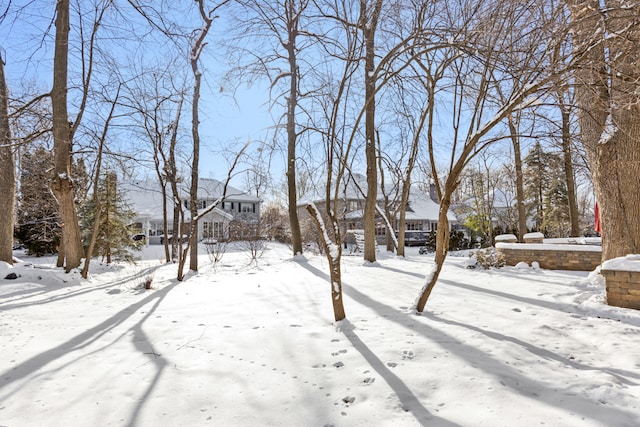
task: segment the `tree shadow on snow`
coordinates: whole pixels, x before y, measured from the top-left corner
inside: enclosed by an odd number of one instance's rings
[[[441,318],[431,314],[418,315],[400,311],[376,300],[348,285],[343,285],[344,292],[351,298],[375,311],[381,316],[424,337],[441,346],[462,360],[467,360],[470,366],[483,371],[500,381],[505,387],[523,396],[542,402],[548,406],[560,408],[596,421],[603,425],[631,425],[638,420],[636,414],[617,408],[603,405],[596,401],[576,394],[567,389],[553,388],[526,376],[510,365],[471,345],[463,342],[451,335],[420,321],[420,319],[429,319],[442,323]],[[490,338],[500,342],[509,341],[541,357],[564,363],[566,367],[576,369],[577,376],[584,370],[596,370],[607,373],[618,380],[630,373],[624,371],[580,366],[563,357],[520,340],[495,333],[489,333],[478,328],[477,332],[481,333]],[[456,326],[471,327],[465,324],[455,325],[447,320],[448,327]],[[628,379],[624,379],[625,384],[635,384]],[[435,365],[432,369],[439,368]]]
[[[112,344],[127,335],[128,331],[133,331],[133,341],[136,348],[151,361],[156,365],[156,375],[149,385],[132,416],[132,425],[133,425],[145,401],[157,383],[159,379],[166,362],[155,353],[142,329],[143,324],[154,312],[167,295],[178,283],[175,279],[172,283],[160,289],[153,290],[145,297],[132,304],[127,306],[99,324],[48,350],[44,351],[13,367],[8,371],[0,373],[0,391],[7,386],[44,369],[55,361],[85,348],[101,339],[108,333],[124,323],[141,308],[153,302],[152,307],[147,311],[146,315],[124,333],[110,343]],[[79,354],[76,358],[56,369],[61,369],[87,355]],[[0,394],[0,400],[5,399],[6,395]]]
[[[364,358],[369,364],[391,388],[399,400],[402,408],[407,412],[410,412],[422,426],[434,425],[433,423],[437,421],[436,425],[444,427],[453,427],[458,425],[454,423],[433,415],[420,401],[406,384],[386,366],[362,340],[356,333],[352,324],[346,319],[340,322],[340,328],[345,336],[353,346]],[[330,283],[330,276],[326,273],[308,263],[300,263],[300,266],[306,269],[315,276],[325,279]],[[347,287],[343,284],[343,291],[354,288]]]
[[[360,338],[356,333],[353,326],[347,319],[340,322],[340,329],[352,345],[364,358],[369,364],[391,388],[399,400],[404,411],[411,413],[422,426],[436,425],[440,427],[453,427],[459,425],[432,414],[427,409],[404,382],[388,368]]]
[[[141,270],[132,275],[124,277],[117,281],[96,285],[84,279],[73,280],[60,284],[49,284],[36,282],[32,280],[28,282],[37,285],[30,288],[17,290],[0,296],[0,309],[7,310],[52,303],[90,293],[107,289],[109,294],[115,294],[114,289],[127,285],[142,283],[145,277],[154,272],[159,266],[151,266]],[[65,288],[70,288],[62,293],[52,295],[53,292],[60,291]],[[55,269],[54,274],[61,274],[60,269]]]

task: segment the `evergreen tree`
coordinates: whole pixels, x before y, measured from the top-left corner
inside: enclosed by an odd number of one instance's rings
[[[118,189],[116,174],[108,173],[99,180],[98,188],[93,190],[98,192],[100,212],[99,225],[99,230],[94,251],[96,255],[100,256],[109,264],[113,259],[118,260],[133,261],[133,255],[130,250],[139,250],[144,242],[131,239],[131,231],[129,227],[135,216],[135,212],[126,204],[122,192]],[[96,208],[93,199],[89,198],[80,210],[82,236],[85,247],[89,244],[96,216]]]
[[[550,164],[550,178],[549,187],[546,189],[544,198],[545,216],[542,228],[549,237],[565,237],[570,235],[571,228],[568,193],[566,180],[566,176],[563,172],[560,162],[560,157],[558,156]]]
[[[30,253],[40,256],[49,253],[55,253],[59,244],[61,235],[60,219],[58,206],[49,186],[53,164],[53,155],[51,151],[42,146],[38,146],[34,149],[23,153],[20,178],[20,189],[18,198],[16,236],[25,246]]]
[[[534,229],[541,230],[544,222],[544,192],[549,180],[548,176],[546,156],[548,154],[544,152],[540,143],[536,142],[534,146],[527,155],[524,160],[525,164],[524,175],[525,197],[530,210],[533,210]]]
[[[524,179],[525,183],[525,194],[530,210],[533,210],[534,228],[544,233],[550,237],[563,237],[569,235],[570,229],[569,204],[566,179],[563,170],[562,157],[557,153],[544,151],[540,143],[536,143],[525,159]]]

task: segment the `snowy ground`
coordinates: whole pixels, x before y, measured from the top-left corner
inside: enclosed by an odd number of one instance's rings
[[[248,266],[249,257],[243,251],[227,252],[216,270],[203,255],[199,273],[178,284],[174,265],[160,265],[160,247],[146,248],[146,260],[136,265],[95,266],[91,279],[83,282],[76,273],[62,274],[43,259],[30,260],[11,269],[21,277],[0,282],[0,426],[428,426],[640,426],[640,312],[604,306],[603,288],[582,273],[513,268],[484,271],[464,269],[464,258],[450,257],[423,316],[409,311],[434,260],[412,250],[406,260],[382,254],[377,264],[365,267],[360,257],[344,257],[345,306],[349,320],[334,324],[325,258],[311,255],[294,260],[285,246],[271,245],[256,266]],[[154,274],[153,289],[145,290],[141,285],[148,274]]]

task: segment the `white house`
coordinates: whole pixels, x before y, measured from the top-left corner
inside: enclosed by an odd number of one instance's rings
[[[260,216],[260,199],[228,185],[226,197],[223,202],[199,220],[198,225],[198,239],[225,239],[229,237],[229,229],[232,224],[256,224]],[[135,222],[137,226],[147,238],[149,243],[161,243],[164,237],[163,226],[163,199],[160,184],[155,180],[133,180],[120,183],[121,189],[128,204],[136,213]],[[223,195],[224,183],[214,179],[201,178],[199,182],[198,195],[198,211],[201,212],[211,205]],[[167,190],[166,212],[169,237],[173,235],[174,204],[171,190],[168,185]],[[189,183],[180,183],[179,188],[180,195],[184,207],[186,224],[190,222],[189,201]]]

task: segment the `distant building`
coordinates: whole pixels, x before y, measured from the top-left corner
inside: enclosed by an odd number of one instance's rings
[[[198,221],[198,239],[212,239],[225,240],[230,237],[230,230],[237,230],[257,225],[260,215],[260,199],[228,185],[226,199]],[[153,180],[132,180],[121,184],[127,202],[136,213],[135,224],[140,233],[145,235],[150,244],[159,244],[164,240],[163,223],[163,204],[160,184]],[[198,211],[202,212],[222,196],[224,184],[218,180],[202,178],[199,180],[198,197]],[[173,230],[174,204],[171,189],[167,185],[167,202],[166,207],[169,238],[173,236]],[[189,208],[189,184],[181,183],[179,189],[185,213],[185,221],[188,225],[191,219]],[[188,234],[190,230],[183,230],[183,234]]]
[[[422,231],[426,233],[437,230],[439,221],[439,205],[433,198],[434,191],[431,195],[421,191],[417,186],[413,186],[410,193],[407,208],[406,206],[405,231]],[[366,185],[366,178],[360,174],[349,178],[342,189],[338,209],[342,214],[343,231],[364,229],[364,213]],[[376,214],[376,239],[379,244],[386,244],[387,230],[383,218]],[[300,212],[309,201],[313,201],[320,210],[324,208],[324,199],[316,193],[311,195],[307,195],[298,205]],[[458,229],[458,223],[455,215],[450,210],[447,215],[450,229]],[[382,193],[379,188],[377,205],[384,207],[384,201],[382,197]],[[397,217],[393,225],[397,232],[398,224]],[[405,244],[410,243],[405,240]]]

